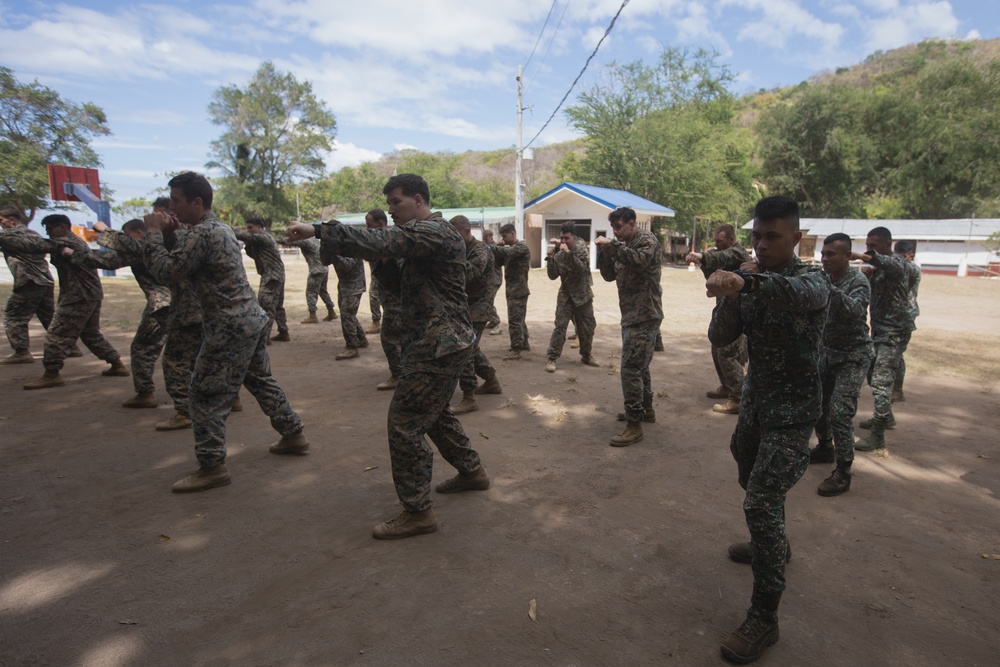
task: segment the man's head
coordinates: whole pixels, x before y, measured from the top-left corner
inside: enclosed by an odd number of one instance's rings
[[[458,215],[452,218],[450,222],[460,234],[466,243],[471,243],[473,239],[470,222],[466,216]]]
[[[24,220],[23,214],[19,207],[12,205],[0,206],[0,225],[5,229],[10,229],[22,224]]]
[[[162,213],[169,213],[170,209],[170,197],[166,196],[162,196],[153,201],[152,208],[153,212]]]
[[[821,259],[823,270],[837,279],[844,274],[849,267],[852,251],[853,241],[846,233],[835,233],[825,238],[821,252]]]
[[[516,228],[514,224],[510,223],[506,223],[500,227],[499,232],[502,240],[505,245],[511,245],[517,242]]]
[[[68,237],[72,232],[72,224],[68,216],[61,214],[51,214],[43,218],[41,222],[49,237],[54,239]]]
[[[386,228],[389,225],[385,211],[379,208],[374,208],[367,213],[365,217],[365,223],[367,228],[372,229]]]
[[[777,272],[783,270],[794,257],[794,249],[801,239],[802,234],[799,228],[799,208],[797,202],[787,197],[779,196],[772,196],[759,201],[755,208],[751,240],[758,264],[766,270]]]
[[[560,229],[560,242],[568,247],[572,251],[575,247],[577,240],[575,229],[575,222],[569,222],[563,224]]]
[[[635,211],[627,207],[619,207],[610,213],[608,219],[617,240],[626,243],[630,241],[634,238],[638,231]]]
[[[211,211],[213,196],[213,189],[205,176],[189,171],[180,173],[169,181],[167,185],[171,188],[170,201],[171,210],[180,223],[188,225],[197,224],[205,214]]]
[[[482,233],[483,237],[483,242],[490,246],[495,244],[493,231],[488,229],[484,229]]]
[[[137,218],[135,219],[131,219],[122,226],[122,232],[128,237],[141,242],[145,237],[146,233],[146,227],[145,222],[141,219]]]
[[[726,250],[736,244],[736,237],[735,228],[730,224],[722,224],[716,227],[714,234],[714,241],[716,249],[722,251]]]
[[[902,240],[896,242],[894,246],[894,253],[901,256],[910,261],[913,261],[915,254],[915,247],[914,242]]]
[[[266,229],[266,225],[263,219],[259,217],[250,217],[245,220],[245,226],[247,231],[252,234],[260,234]]]
[[[892,238],[890,230],[884,227],[876,227],[869,232],[866,241],[866,246],[869,253],[873,252],[882,255],[889,255],[892,251]]]
[[[431,213],[429,187],[423,178],[415,174],[401,174],[390,178],[383,188],[383,193],[386,197],[389,213],[396,225],[416,219],[427,219]]]

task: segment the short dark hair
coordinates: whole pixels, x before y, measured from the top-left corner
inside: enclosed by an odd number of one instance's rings
[[[779,219],[792,223],[793,229],[797,231],[799,228],[799,205],[795,200],[784,196],[777,195],[762,199],[756,204],[754,212],[754,221],[767,222]]]
[[[387,216],[384,210],[380,208],[374,208],[367,212],[366,217],[370,217],[374,220],[379,221],[386,223],[388,222]]]
[[[170,198],[167,196],[159,196],[152,204],[153,209],[159,208],[163,208],[170,209]]]
[[[462,215],[456,215],[448,221],[458,230],[463,230],[470,229],[471,225],[469,220],[466,216]]]
[[[875,237],[885,241],[891,241],[892,239],[891,231],[885,227],[877,227],[869,231],[867,237]]]
[[[266,229],[269,227],[262,218],[258,216],[252,216],[245,219],[245,225],[250,225],[250,224]]]
[[[51,214],[44,217],[41,222],[44,227],[48,227],[51,225],[63,225],[68,227],[72,227],[72,223],[69,217],[63,214]]]
[[[20,222],[24,222],[24,215],[20,208],[14,205],[5,205],[0,208],[0,216],[5,217],[11,217],[16,219]]]
[[[139,231],[146,231],[146,226],[144,220],[138,218],[134,218],[126,222],[122,227],[122,232]]]
[[[613,223],[619,221],[625,222],[636,221],[636,214],[634,210],[628,207],[619,207],[610,213],[608,217],[609,222]]]
[[[499,232],[501,235],[505,233],[516,233],[516,228],[514,224],[510,223],[506,223],[499,228]]]
[[[844,233],[835,233],[826,237],[823,242],[823,246],[835,243],[845,243],[849,252],[853,249],[853,242],[850,236]]]
[[[494,232],[490,229],[483,229],[482,234],[484,239],[488,237],[492,238],[494,236]]]
[[[576,234],[575,222],[571,221],[562,224],[560,228],[560,233],[569,233],[575,236]]]
[[[901,253],[906,254],[915,252],[915,247],[913,242],[905,240],[900,240],[895,243],[894,250],[895,253]]]
[[[736,234],[735,229],[733,225],[728,223],[724,223],[717,226],[714,231],[713,236],[723,232],[727,238],[735,238]]]
[[[203,207],[209,210],[211,209],[213,200],[213,190],[211,185],[207,179],[203,175],[190,171],[186,171],[176,175],[168,183],[168,187],[180,189],[184,196],[186,201],[190,202],[197,198],[201,198]]]
[[[429,187],[426,181],[418,175],[406,173],[392,176],[383,187],[383,194],[387,195],[395,189],[400,188],[405,196],[410,197],[420,195],[428,206],[430,205],[430,198]]]

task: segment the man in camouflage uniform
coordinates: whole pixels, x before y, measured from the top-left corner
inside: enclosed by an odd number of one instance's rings
[[[43,255],[49,253],[51,264],[57,268],[60,288],[53,318],[47,331],[43,360],[45,371],[41,378],[23,385],[28,390],[64,386],[64,382],[60,375],[65,358],[70,355],[78,337],[99,358],[111,365],[101,374],[107,376],[128,376],[128,371],[115,348],[105,339],[100,330],[100,312],[103,293],[100,279],[94,269],[88,268],[71,257],[62,254],[63,247],[78,252],[90,252],[87,244],[73,233],[71,221],[63,214],[53,214],[42,219],[50,239],[27,235],[11,237],[5,234],[0,239],[3,248],[19,254]]]
[[[819,445],[810,452],[810,463],[837,463],[832,475],[820,484],[817,492],[822,496],[833,496],[849,491],[852,478],[851,468],[854,457],[854,437],[853,420],[857,411],[857,402],[873,353],[867,322],[867,315],[871,292],[868,280],[860,271],[849,266],[852,242],[849,236],[839,233],[826,237],[821,253],[823,269],[831,280],[828,316],[823,333],[819,367],[823,391],[822,415],[816,425]]]
[[[738,414],[744,375],[744,367],[747,361],[746,337],[742,335],[733,344],[720,348],[713,345],[711,349],[713,361],[720,383],[719,388],[705,393],[710,398],[727,399],[724,403],[713,405],[713,412],[725,414]],[[706,280],[717,270],[734,271],[750,259],[749,253],[736,240],[735,228],[729,224],[722,224],[716,228],[714,235],[715,248],[703,252],[692,252],[687,255],[687,262],[699,262]]]
[[[859,259],[872,266],[870,318],[875,354],[869,377],[875,404],[873,418],[859,425],[863,428],[871,428],[870,433],[855,444],[855,450],[868,451],[885,448],[885,430],[895,427],[891,394],[902,356],[908,345],[914,326],[913,312],[910,305],[910,280],[904,257],[892,254],[891,232],[886,227],[876,227],[869,232],[866,242],[868,253],[852,253],[852,259]]]
[[[334,303],[328,291],[329,267],[323,264],[320,255],[320,244],[318,239],[307,239],[299,242],[287,242],[286,245],[299,248],[307,264],[308,270],[306,293],[306,298],[309,315],[301,324],[318,323],[317,312],[318,302],[321,298],[328,311],[324,321],[331,321],[337,318]]]
[[[493,253],[495,246],[494,235],[492,230],[484,229],[482,233],[483,235],[483,242],[489,249],[493,258],[492,272],[494,277],[490,283],[490,291],[487,298],[490,305],[490,318],[487,322],[486,328],[490,330],[490,335],[499,335],[502,333],[500,325],[501,321],[497,310],[495,306],[495,297],[503,283],[503,261]]]
[[[614,240],[599,236],[595,241],[598,248],[597,264],[603,279],[617,283],[621,316],[622,347],[620,375],[625,408],[618,420],[627,422],[626,430],[610,439],[611,446],[622,447],[633,444],[643,439],[642,422],[655,423],[650,367],[657,335],[663,317],[661,279],[662,249],[657,238],[651,232],[638,227],[634,210],[622,206],[609,214],[609,221],[615,236]]]
[[[508,323],[511,351],[503,360],[521,360],[521,352],[530,350],[528,329],[525,322],[527,303],[530,292],[528,285],[528,275],[530,264],[530,251],[526,243],[517,239],[515,225],[508,223],[500,227],[501,242],[493,247],[494,255],[502,261],[505,267],[506,281],[506,297],[508,313]]]
[[[920,267],[915,263],[915,247],[913,241],[896,241],[894,248],[894,253],[905,258],[908,279],[911,315],[914,321],[913,329],[916,330],[915,320],[920,314],[918,302],[919,287],[922,275]],[[900,358],[891,398],[893,403],[906,401],[903,389],[906,370],[905,353]]]
[[[466,247],[466,266],[465,287],[472,324],[475,331],[474,351],[465,366],[460,378],[459,385],[463,393],[461,403],[452,409],[454,414],[464,414],[480,409],[475,397],[478,382],[477,376],[484,380],[484,387],[497,391],[488,390],[480,393],[498,393],[502,391],[494,369],[481,347],[481,339],[490,315],[488,298],[493,277],[493,255],[487,246],[472,235],[470,221],[464,216],[454,216],[450,222],[461,235]]]
[[[35,237],[39,242],[42,238],[25,224],[23,214],[17,206],[0,206],[0,243],[14,284],[4,312],[4,327],[7,338],[13,350],[12,354],[0,360],[0,364],[17,364],[34,362],[29,343],[29,323],[32,317],[37,316],[43,327],[47,330],[54,314],[54,282],[50,272],[48,263],[43,256],[29,253],[21,254],[9,249],[9,244],[3,245],[2,239],[24,236]]]
[[[822,391],[817,364],[829,298],[828,277],[817,267],[806,266],[793,252],[800,239],[798,205],[786,197],[770,197],[757,202],[751,238],[758,263],[748,263],[735,272],[715,271],[706,283],[709,296],[726,297],[715,307],[708,335],[713,345],[722,346],[735,342],[741,334],[747,335],[749,362],[738,420],[730,447],[738,466],[740,484],[745,490],[744,510],[751,541],[730,546],[729,556],[734,560],[753,564],[753,592],[746,620],[721,646],[723,657],[741,664],[752,662],[778,639],[777,611],[785,585],[784,568],[790,553],[785,532],[785,497],[809,465],[809,439],[820,412]]]
[[[550,280],[561,279],[560,289],[557,294],[554,329],[548,346],[546,371],[552,373],[556,371],[556,361],[561,355],[569,322],[573,321],[580,344],[581,361],[584,365],[598,367],[598,363],[592,358],[592,345],[596,324],[593,308],[593,282],[590,270],[588,244],[579,242],[573,222],[562,225],[560,239],[552,239],[545,259],[547,274]]]
[[[362,295],[366,292],[366,282],[363,260],[352,257],[337,255],[328,251],[328,246],[321,246],[321,258],[324,263],[333,265],[338,278],[338,300],[341,311],[341,323],[346,349],[335,356],[335,360],[353,359],[359,357],[359,349],[369,346],[365,332],[357,317]],[[340,225],[339,221],[334,220],[330,224]]]
[[[161,228],[173,228],[175,224],[166,214],[154,213],[146,216],[147,232],[144,248],[146,264],[155,276],[170,276],[172,280],[187,279],[197,294],[202,313],[204,337],[195,362],[190,384],[190,406],[199,470],[173,484],[173,492],[192,492],[229,484],[231,480],[226,463],[226,418],[242,384],[249,390],[282,438],[269,449],[274,454],[304,454],[309,448],[301,420],[291,407],[282,389],[272,376],[266,348],[269,334],[269,318],[255,298],[243,267],[239,246],[232,228],[218,220],[211,211],[213,191],[206,178],[192,172],[183,172],[170,180],[171,206],[177,222],[191,226],[187,232],[178,236],[173,250],[167,250]]]
[[[436,490],[441,493],[488,489],[490,480],[466,434],[447,405],[474,345],[474,333],[465,294],[466,250],[460,234],[437,213],[430,210],[427,182],[413,173],[391,177],[383,189],[395,226],[384,229],[363,229],[334,224],[290,226],[289,238],[319,237],[332,254],[353,256],[370,260],[397,258],[402,261],[384,263],[378,267],[380,285],[400,296],[403,316],[402,367],[388,413],[388,439],[395,489],[404,509],[399,516],[376,526],[372,535],[377,539],[396,539],[436,531],[437,525],[429,495],[434,452],[424,438],[425,433],[437,447],[443,458],[460,471],[457,476],[437,485]]]
[[[248,218],[246,222],[246,230],[234,230],[237,239],[244,243],[246,254],[253,259],[260,279],[257,295],[258,302],[269,316],[268,332],[269,336],[273,324],[277,323],[277,334],[269,340],[286,342],[290,340],[285,311],[283,307],[285,276],[285,269],[276,241],[266,228],[263,220],[259,218]]]

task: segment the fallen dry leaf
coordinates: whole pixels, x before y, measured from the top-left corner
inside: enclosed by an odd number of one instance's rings
[[[139,623],[138,622],[131,620],[118,620],[117,622],[118,624],[127,625],[136,625]]]
[[[170,537],[164,534],[160,534],[159,537],[162,542],[168,542],[170,539]]]
[[[532,621],[537,623],[537,600],[534,598],[532,598],[529,603],[529,608],[528,613],[529,617]]]
[[[378,468],[378,466],[368,466],[364,468],[364,470],[365,472],[373,470]]]
[[[489,439],[489,438],[485,433],[481,432],[480,431],[479,436],[485,439]]]

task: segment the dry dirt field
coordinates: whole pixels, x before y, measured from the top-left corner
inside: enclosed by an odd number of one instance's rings
[[[704,392],[717,384],[705,335],[711,307],[698,273],[664,270],[666,348],[653,363],[657,418],[640,444],[620,450],[607,446],[620,407],[618,310],[613,285],[596,284],[598,368],[582,367],[568,345],[555,375],[543,371],[556,285],[534,270],[528,322],[534,351],[525,362],[501,362],[507,335],[485,337],[485,349],[498,368],[504,395],[480,397],[481,410],[461,419],[495,481],[490,491],[437,497],[438,533],[396,542],[374,541],[370,528],[399,511],[390,479],[384,420],[389,395],[374,388],[387,374],[376,336],[358,361],[333,361],[342,344],[339,322],[303,326],[305,262],[290,257],[286,297],[293,341],[271,346],[274,373],[306,423],[313,448],[306,458],[269,456],[266,448],[276,435],[244,391],[245,411],[229,418],[231,486],[186,496],[170,494],[169,485],[194,468],[191,432],[157,433],[152,424],[170,415],[158,373],[160,410],[126,410],[118,406],[132,392],[130,379],[100,377],[104,364],[90,356],[68,360],[66,388],[26,393],[20,384],[42,372],[41,365],[0,367],[0,665],[372,665],[494,666],[719,665],[719,642],[741,622],[750,595],[750,570],[725,558],[726,545],[746,537],[735,467],[727,448],[735,417],[714,414]],[[858,453],[852,491],[832,499],[814,493],[831,466],[810,469],[789,496],[786,515],[794,553],[780,615],[783,635],[759,664],[927,666],[1000,664],[1000,332],[1000,282],[930,276],[923,280],[920,321],[908,356],[907,401],[898,405],[887,458]],[[126,352],[142,301],[131,281],[106,280],[105,329],[118,349]],[[41,328],[34,326],[33,352],[41,354]],[[870,415],[872,400],[866,389],[860,415]],[[452,474],[440,459],[436,480]]]

